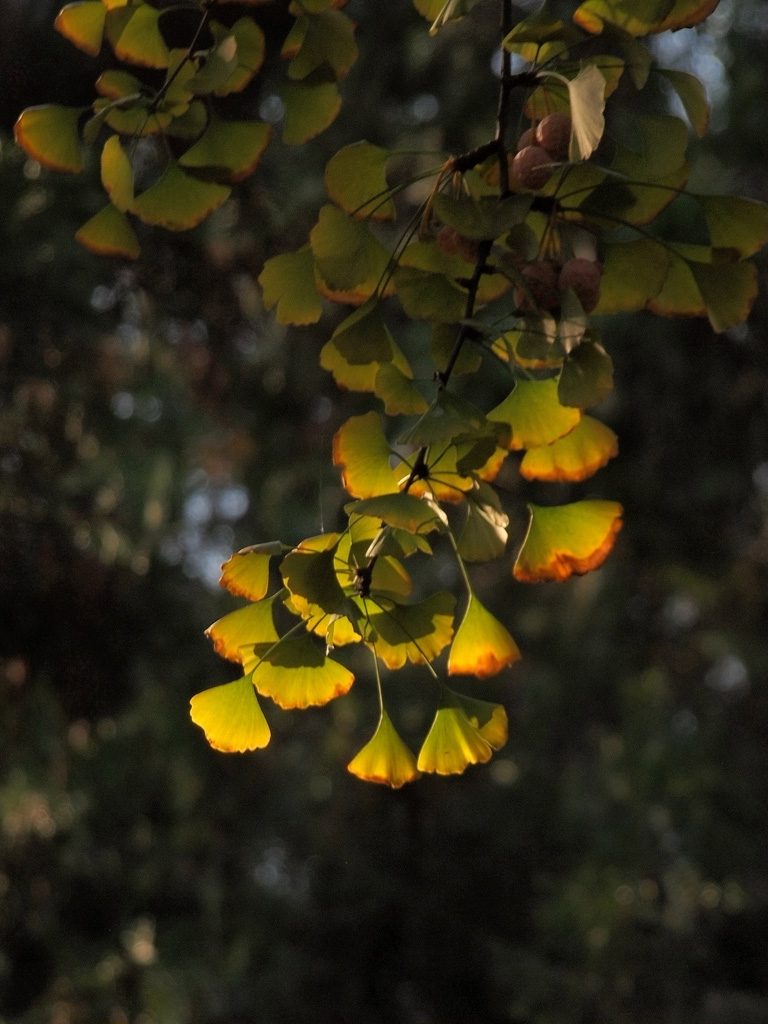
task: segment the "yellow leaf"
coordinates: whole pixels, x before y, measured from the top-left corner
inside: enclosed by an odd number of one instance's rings
[[[125,215],[111,203],[92,217],[75,233],[75,239],[91,251],[103,255],[122,256],[132,259],[138,258],[140,251],[139,243]]]
[[[499,750],[506,744],[508,736],[508,720],[505,708],[501,705],[482,700],[471,698],[446,688],[446,703],[451,706],[458,707],[465,713],[473,727],[477,729],[493,750]]]
[[[15,142],[30,156],[43,166],[53,170],[77,173],[83,170],[84,165],[78,133],[78,122],[83,110],[79,108],[72,108],[55,104],[28,107],[21,113],[14,127]]]
[[[54,28],[77,47],[94,57],[101,50],[106,13],[105,5],[99,0],[83,0],[85,1],[67,4],[59,13],[54,23]]]
[[[420,774],[416,765],[416,758],[397,733],[386,711],[382,710],[380,721],[373,737],[358,753],[348,765],[348,770],[363,780],[388,785],[392,788],[400,788],[406,783],[418,778]]]
[[[513,570],[515,578],[527,582],[550,580],[564,580],[573,574],[581,575],[599,567],[610,552],[622,525],[622,507],[617,502],[600,500],[584,500],[561,506],[545,507],[529,504],[530,520],[528,531]]]
[[[324,705],[334,698],[347,693],[354,682],[354,675],[339,663],[329,658],[319,650],[307,635],[297,639],[285,640],[261,660],[253,670],[252,679],[259,693],[272,698],[281,708],[288,709]]]
[[[434,772],[442,775],[461,774],[469,764],[488,762],[492,755],[492,747],[460,707],[445,706],[438,709],[433,723],[420,751],[417,763],[418,769],[423,772]]]
[[[269,584],[269,561],[271,556],[282,554],[282,545],[278,542],[272,542],[267,544],[251,546],[234,553],[221,567],[223,573],[218,584],[236,596],[241,596],[253,601],[259,601],[266,595]]]
[[[527,451],[520,465],[520,473],[524,478],[554,481],[581,481],[592,475],[618,453],[618,438],[611,429],[592,417],[584,415],[576,428],[564,437],[549,445],[533,448]]]
[[[514,451],[551,443],[573,430],[581,420],[581,411],[577,408],[562,405],[559,401],[557,380],[553,378],[545,380],[518,380],[514,389],[505,400],[488,414],[488,420],[506,423],[511,429],[509,448]]]
[[[245,676],[236,681],[208,689],[192,697],[190,715],[194,723],[202,728],[209,743],[214,749],[224,752],[243,752],[265,747],[270,740],[270,729],[259,704],[250,677]]]
[[[474,594],[470,593],[469,601],[463,620],[456,633],[448,660],[448,671],[449,675],[468,674],[483,678],[497,673],[503,668],[513,664],[521,657],[516,643],[504,626],[483,606]]]
[[[252,604],[227,614],[212,624],[204,633],[212,642],[217,653],[223,657],[242,664],[253,662],[252,653],[244,648],[252,648],[257,645],[275,643],[280,639],[273,622],[273,598]]]
[[[343,484],[350,495],[359,498],[369,498],[398,491],[397,478],[389,463],[390,449],[382,428],[379,415],[373,411],[360,416],[350,418],[335,434],[333,442],[333,463],[341,467]]]
[[[117,135],[113,135],[108,139],[103,148],[101,158],[101,181],[113,205],[122,212],[129,211],[133,203],[134,193],[134,178],[131,162]]]

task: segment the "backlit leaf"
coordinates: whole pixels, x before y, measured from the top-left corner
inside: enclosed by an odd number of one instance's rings
[[[397,490],[397,476],[390,466],[390,448],[383,431],[379,415],[372,411],[361,416],[353,417],[346,421],[336,433],[333,440],[333,462],[342,469],[342,480],[345,488],[351,496],[359,498],[371,498],[383,494],[388,495]]]
[[[296,639],[284,640],[264,657],[253,670],[252,681],[261,695],[270,697],[281,707],[285,709],[324,705],[331,700],[348,692],[354,681],[354,675],[342,665],[324,654],[307,635]]]
[[[444,275],[415,269],[401,264],[395,269],[394,280],[399,300],[407,316],[416,319],[423,319],[441,323],[455,323],[463,317],[466,305],[466,293]]]
[[[669,255],[664,247],[651,238],[639,238],[630,242],[609,244],[605,248],[604,270],[600,284],[600,299],[593,313],[601,315],[623,312],[633,312],[643,308],[661,289],[669,268]]]
[[[219,580],[219,585],[226,588],[233,596],[241,596],[251,601],[260,601],[267,593],[269,586],[269,562],[271,557],[280,555],[283,549],[279,541],[247,547],[233,554],[222,566],[222,574]]]
[[[592,64],[584,68],[568,85],[572,130],[569,157],[572,162],[588,159],[597,147],[603,135],[605,124],[603,112],[605,106],[606,80],[596,66]]]
[[[302,80],[319,69],[329,67],[337,81],[345,76],[356,59],[358,52],[354,37],[354,23],[344,14],[338,10],[330,9],[316,15],[300,16],[286,39],[281,56],[290,59],[288,74],[292,80]]]
[[[231,188],[212,182],[204,182],[184,172],[175,161],[171,161],[160,179],[135,199],[132,211],[145,222],[177,231],[188,229],[197,225],[216,209],[230,196]]]
[[[97,55],[101,49],[106,15],[106,10],[101,0],[84,0],[84,2],[69,3],[60,11],[54,22],[54,28],[77,47],[92,56]]]
[[[341,107],[341,98],[335,82],[288,82],[282,86],[281,93],[285,109],[285,117],[283,131],[283,141],[289,145],[301,144],[317,136],[334,121]]]
[[[459,328],[455,325],[434,324],[430,342],[430,353],[438,371],[443,372],[446,368],[455,346]],[[480,366],[482,361],[482,353],[467,340],[462,347],[452,369],[452,377],[475,373]]]
[[[219,97],[240,92],[245,88],[262,66],[265,55],[265,38],[262,30],[251,17],[241,17],[229,28],[216,22],[211,21],[211,31],[217,44],[230,34],[235,38],[237,49],[235,67],[228,78],[219,86],[213,90],[213,95]]]
[[[265,122],[249,121],[226,122],[216,119],[211,121],[207,129],[200,139],[179,158],[179,164],[184,167],[202,170],[227,183],[234,183],[245,179],[255,170],[272,136],[272,127]]]
[[[310,242],[318,270],[323,282],[335,293],[345,298],[338,300],[358,304],[367,300],[375,291],[389,264],[389,254],[365,224],[350,217],[335,206],[326,205],[321,208],[318,221],[310,234]]]
[[[248,605],[224,616],[212,624],[205,632],[214,645],[214,649],[220,656],[242,664],[253,661],[253,654],[244,649],[263,644],[271,645],[278,642],[279,636],[275,628],[273,618],[274,597]]]
[[[520,465],[520,473],[524,478],[554,481],[581,481],[591,476],[618,453],[618,440],[614,432],[598,420],[585,415],[575,429],[567,435],[550,445],[533,448],[527,451]]]
[[[528,531],[513,570],[516,579],[527,582],[550,580],[563,581],[573,574],[581,575],[599,567],[610,552],[621,526],[622,507],[616,502],[600,500],[584,500],[561,506],[545,507],[529,504],[530,518]]]
[[[125,215],[110,203],[108,206],[97,213],[76,232],[75,239],[91,251],[103,255],[123,256],[130,259],[137,259],[140,253],[140,246],[135,234]]]
[[[105,71],[100,75],[95,84],[96,91],[101,95],[114,100],[141,93],[145,87],[138,78],[126,71],[116,69]]]
[[[380,720],[373,737],[358,753],[348,765],[348,771],[365,781],[384,784],[396,789],[420,776],[416,763],[416,758],[397,733],[386,711],[382,709]]]
[[[268,310],[277,305],[276,316],[278,322],[285,324],[305,325],[317,322],[322,314],[322,303],[315,286],[315,271],[314,258],[310,247],[307,243],[297,251],[282,253],[267,260],[258,278],[263,294],[264,305]]]
[[[194,723],[202,728],[209,743],[214,749],[224,752],[243,752],[266,747],[270,739],[271,733],[256,696],[250,675],[236,681],[202,691],[192,698],[190,715]]]
[[[285,584],[291,595],[291,605],[303,619],[318,619],[325,616],[342,615],[347,611],[346,598],[338,580],[335,569],[336,557],[335,547],[320,551],[305,550],[301,546],[285,556],[281,564],[280,570]]]
[[[562,404],[558,396],[558,380],[552,378],[545,380],[518,380],[514,389],[506,399],[488,414],[488,420],[506,423],[511,431],[508,447],[513,451],[551,443],[574,429],[581,418],[581,413],[576,409]]]
[[[84,109],[51,104],[25,108],[14,125],[15,142],[30,156],[43,166],[53,170],[77,173],[83,170],[84,165],[77,125]]]
[[[494,674],[517,661],[521,656],[516,643],[504,626],[482,605],[474,593],[470,593],[467,609],[453,641],[448,662],[448,673],[452,675],[459,674],[468,674],[483,678]]]
[[[391,493],[362,500],[345,507],[351,516],[366,516],[375,517],[390,525],[414,534],[428,533],[436,529],[442,529],[445,524],[445,517],[441,510],[428,502],[407,493]]]
[[[454,595],[441,591],[418,603],[409,605],[397,604],[391,601],[360,598],[355,600],[366,614],[366,623],[361,622],[366,641],[370,643],[376,654],[387,667],[393,670],[401,668],[407,660],[414,664],[422,664],[426,661],[432,662],[450,642],[453,635],[453,610],[455,603]]]
[[[476,481],[473,490],[467,493],[467,518],[457,542],[458,552],[465,562],[484,562],[500,557],[504,554],[508,537],[507,528],[509,521],[508,516],[504,513],[497,495],[493,488],[481,481]]]
[[[422,413],[427,409],[428,404],[422,395],[407,376],[391,363],[385,363],[379,368],[374,384],[374,393],[384,402],[385,412],[389,415],[417,415]]]
[[[115,57],[126,62],[157,69],[166,68],[170,61],[170,54],[159,28],[159,18],[160,12],[149,4],[143,4],[137,7],[120,34],[114,46]]]
[[[709,321],[714,331],[720,333],[738,325],[745,321],[758,294],[757,267],[751,262],[732,263],[724,264],[691,262],[689,266],[697,286],[704,300]]]
[[[710,110],[703,83],[695,76],[683,71],[667,69],[660,69],[660,73],[668,80],[680,99],[693,128],[698,137],[705,135],[708,127]]]
[[[591,33],[599,33],[605,21],[617,24],[633,35],[640,36],[692,26],[705,19],[717,5],[720,0],[585,0],[573,15],[574,21]]]
[[[133,203],[134,193],[134,178],[131,162],[117,135],[113,135],[107,140],[102,151],[101,160],[101,176],[102,184],[107,192],[113,205],[119,210],[123,212],[130,210]]]
[[[711,245],[715,249],[730,250],[742,258],[748,257],[756,253],[765,243],[768,238],[768,206],[762,202],[738,196],[698,196],[698,201],[703,209],[709,229]]]
[[[449,706],[460,708],[468,718],[471,724],[494,750],[499,750],[506,744],[508,736],[508,720],[505,708],[501,705],[477,699],[471,698],[453,691],[446,687],[444,699]]]
[[[331,159],[326,166],[324,177],[325,188],[332,201],[352,216],[382,221],[395,219],[395,208],[393,200],[389,197],[385,169],[390,155],[389,151],[363,141],[342,148]]]
[[[203,64],[197,72],[189,77],[187,85],[190,92],[202,96],[210,94],[222,88],[234,73],[238,66],[237,47],[237,41],[234,34],[228,34],[216,40],[214,46],[209,49],[205,55]]]
[[[445,706],[438,709],[437,713],[419,754],[417,766],[420,771],[437,773],[442,775],[461,774],[468,765],[487,762],[492,757],[492,748],[461,707]]]
[[[598,404],[609,394],[613,387],[613,366],[611,358],[599,342],[586,340],[573,351],[564,360],[557,386],[558,397],[563,406],[579,409],[586,409]]]
[[[528,195],[513,196],[503,199],[491,197],[473,198],[469,196],[454,198],[444,193],[438,193],[434,199],[433,209],[438,218],[445,224],[455,229],[461,236],[473,240],[492,240],[507,232],[513,225],[523,222],[528,213],[533,199]]]

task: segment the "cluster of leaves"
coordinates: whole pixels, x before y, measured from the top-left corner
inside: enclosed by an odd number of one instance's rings
[[[702,85],[689,74],[659,70],[641,36],[701,22],[715,6],[710,0],[628,3],[621,0],[586,0],[567,23],[544,7],[513,27],[508,0],[501,0],[503,54],[496,136],[473,151],[445,159],[434,171],[430,197],[404,227],[401,195],[409,184],[400,155],[364,141],[335,153],[324,172],[328,198],[305,246],[268,260],[260,277],[265,303],[282,323],[303,325],[319,321],[327,302],[354,307],[322,349],[320,361],[343,389],[374,394],[384,408],[347,420],[334,437],[334,459],[350,497],[344,529],[307,539],[292,549],[278,542],[246,549],[225,563],[222,584],[251,603],[214,623],[208,632],[218,652],[242,666],[242,678],[193,697],[192,716],[216,749],[239,752],[265,746],[270,734],[255,692],[288,709],[324,704],[349,690],[355,676],[331,654],[338,647],[360,643],[371,651],[381,712],[375,734],[348,766],[360,778],[399,787],[423,771],[451,774],[488,759],[507,739],[504,707],[456,693],[443,684],[432,663],[448,648],[447,673],[485,678],[516,662],[520,653],[508,630],[479,602],[465,566],[504,555],[509,521],[494,483],[510,452],[524,452],[518,471],[525,479],[578,482],[588,479],[617,453],[617,436],[589,413],[612,389],[612,363],[591,316],[647,309],[666,316],[707,316],[717,332],[743,321],[756,295],[756,269],[749,259],[768,236],[766,209],[745,199],[689,193],[688,125],[664,110],[623,115],[654,72],[676,91],[697,134],[705,132],[708,112]],[[94,223],[127,226],[126,211],[165,227],[190,227],[228,195],[229,183],[251,172],[269,138],[267,125],[217,121],[201,101],[243,86],[260,62],[245,44],[241,20],[228,31],[212,20],[210,2],[189,50],[168,52],[166,81],[157,91],[106,95],[84,130],[114,129],[102,152],[102,177],[112,202],[79,236],[96,249],[133,255],[135,246],[93,245]],[[292,81],[286,88],[285,141],[301,142],[322,130],[338,109],[337,82],[355,57],[351,22],[326,2],[293,3],[297,20],[283,47]],[[529,505],[529,526],[512,571],[520,581],[563,580],[601,566],[622,524],[618,503],[587,498],[556,506]],[[399,736],[385,705],[379,667],[397,670],[408,662],[428,667],[438,687],[438,708],[417,759]],[[172,145],[163,177],[135,199],[132,164],[118,136],[151,133],[182,140],[193,110],[203,111],[193,145],[177,158]],[[434,542],[448,543],[465,584],[465,609],[454,631],[454,595],[444,590],[415,602],[405,559],[432,555]],[[37,158],[67,170],[53,126],[69,118],[66,151],[79,157],[78,113],[45,106],[22,114],[16,137]],[[149,62],[149,33],[127,58],[123,37],[139,15],[161,42],[154,7],[104,2],[104,29],[119,58]],[[454,378],[478,374],[484,363],[504,365],[512,384],[503,402],[485,410],[449,388]],[[432,371],[427,388],[420,386],[391,329],[401,315],[429,324]],[[435,32],[473,7],[472,0],[415,0]],[[551,150],[540,128],[552,114],[567,115],[568,136],[562,152]],[[684,204],[689,235],[667,238],[659,216],[675,203]],[[529,143],[507,138],[515,113],[535,134],[537,152],[517,160]],[[94,19],[101,2],[66,7],[59,28],[75,38],[73,9]],[[280,588],[269,594],[270,559],[280,557]],[[212,33],[214,44],[202,56],[194,49],[204,28]],[[626,79],[619,109],[605,103]],[[512,53],[528,64],[513,76]]]

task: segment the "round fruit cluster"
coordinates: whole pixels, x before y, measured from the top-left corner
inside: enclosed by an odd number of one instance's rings
[[[563,293],[569,288],[574,291],[585,313],[590,313],[597,306],[600,296],[601,266],[596,262],[580,257],[576,257],[566,261],[562,266],[550,260],[542,259],[526,263],[519,269],[526,287],[520,285],[515,288],[514,297],[517,307],[524,312],[536,312],[552,309],[560,305]]]
[[[537,190],[543,187],[549,179],[554,168],[553,164],[568,157],[571,133],[571,118],[566,112],[556,112],[543,118],[534,129],[524,131],[517,143],[517,152],[512,164],[512,171],[517,182],[525,188]]]

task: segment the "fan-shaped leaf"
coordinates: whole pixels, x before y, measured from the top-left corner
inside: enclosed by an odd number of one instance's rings
[[[528,195],[513,196],[503,199],[492,197],[483,197],[476,199],[470,196],[454,198],[444,193],[438,193],[435,197],[433,207],[436,214],[442,222],[455,229],[461,236],[473,240],[492,240],[506,233],[512,226],[525,220],[532,202],[532,196]]]
[[[129,72],[115,69],[106,71],[100,75],[95,84],[96,91],[102,96],[115,100],[142,93],[144,87],[142,82]]]
[[[606,79],[594,64],[589,64],[573,80],[569,80],[568,87],[572,128],[569,157],[572,162],[588,159],[597,147],[603,135],[605,124],[603,112],[605,107]]]
[[[67,4],[59,13],[54,22],[54,28],[77,47],[92,56],[97,55],[101,48],[107,11],[101,0],[83,0],[85,1]]]
[[[243,752],[266,747],[271,735],[269,727],[257,699],[250,676],[245,676],[237,681],[208,689],[192,697],[190,715],[194,723],[202,728],[209,743],[214,749],[224,752]]]
[[[305,619],[320,619],[333,615],[343,615],[347,610],[347,601],[336,574],[336,554],[335,546],[322,551],[307,550],[300,547],[285,556],[280,567],[283,580],[291,596],[291,604],[295,611]]]
[[[529,449],[520,464],[520,473],[524,478],[556,481],[581,481],[591,476],[618,453],[618,439],[613,431],[596,419],[585,415],[575,429],[567,435],[550,445]]]
[[[140,246],[135,234],[124,214],[111,204],[92,217],[76,232],[75,237],[77,241],[91,251],[103,255],[123,256],[130,259],[137,259],[140,253]]]
[[[290,60],[288,75],[292,80],[302,80],[321,68],[330,68],[337,81],[345,77],[357,57],[358,52],[354,37],[354,23],[339,10],[329,9],[318,14],[310,15],[300,15],[285,41],[281,55]]]
[[[148,4],[137,6],[114,44],[115,57],[126,62],[157,69],[169,67],[170,54],[159,28],[159,10]]]
[[[230,184],[245,179],[255,170],[272,136],[272,126],[263,122],[248,121],[228,122],[213,119],[202,137],[180,157],[179,164],[184,167],[204,170],[217,179]]]
[[[544,380],[518,380],[514,389],[506,399],[488,414],[488,419],[507,424],[511,432],[508,446],[510,450],[518,450],[551,443],[574,429],[581,418],[581,413],[577,409],[562,405],[558,395],[558,384],[555,378]]]
[[[212,624],[204,633],[212,642],[217,653],[227,659],[252,666],[253,660],[252,649],[258,645],[271,645],[277,643],[280,638],[275,628],[273,618],[273,606],[275,598],[271,598],[247,605],[224,616]]]
[[[592,340],[585,340],[565,358],[557,385],[558,399],[563,406],[579,409],[586,409],[598,404],[609,394],[613,386],[613,366],[611,358],[599,342]],[[536,447],[535,443],[526,447]]]
[[[492,748],[461,707],[446,706],[438,709],[437,713],[419,754],[417,766],[420,771],[437,773],[442,775],[461,774],[468,765],[487,762],[492,757]]]
[[[467,609],[453,641],[448,662],[448,673],[452,675],[459,674],[468,674],[483,678],[498,673],[501,669],[514,663],[521,656],[516,643],[504,626],[482,605],[474,593],[470,593]]]
[[[444,694],[445,703],[449,706],[460,708],[468,718],[471,724],[494,750],[499,750],[506,744],[508,736],[508,720],[505,708],[501,705],[482,700],[474,699],[446,688]]]
[[[604,272],[600,284],[600,299],[593,313],[601,315],[623,312],[633,312],[643,308],[661,289],[669,268],[669,257],[665,248],[651,238],[640,238],[630,242],[609,244],[605,248]]]
[[[386,150],[367,142],[363,141],[344,147],[333,156],[326,166],[324,180],[326,190],[332,201],[352,216],[380,221],[390,220],[395,218],[394,201],[389,197],[385,170],[387,161],[391,154]]]
[[[660,69],[660,73],[668,80],[678,96],[685,110],[687,116],[697,136],[702,137],[707,131],[710,111],[703,83],[695,76],[683,71],[667,69]]]
[[[285,118],[283,130],[283,141],[289,145],[301,144],[317,136],[334,121],[341,107],[341,98],[335,82],[324,82],[290,82],[283,85],[281,93],[285,109]]]
[[[509,519],[502,509],[496,492],[488,485],[480,481],[476,481],[473,490],[467,494],[467,518],[457,542],[459,554],[467,562],[484,562],[500,557],[504,554],[508,537],[507,530]]]
[[[258,278],[263,294],[264,305],[268,310],[277,305],[276,315],[278,322],[303,325],[317,322],[322,314],[322,303],[315,286],[315,271],[314,258],[310,247],[307,243],[300,250],[280,254],[267,260]]]
[[[318,222],[310,234],[310,242],[320,276],[331,292],[340,297],[336,300],[359,305],[374,294],[389,264],[389,254],[365,224],[350,217],[335,206],[325,205],[320,211]]]
[[[712,248],[737,254],[739,258],[749,257],[758,251],[768,239],[768,206],[761,202],[738,196],[698,196],[698,200],[702,207],[708,224]]]
[[[438,507],[422,499],[407,493],[391,493],[368,498],[346,506],[347,510],[351,516],[369,516],[378,518],[387,524],[414,534],[428,533],[436,529],[442,529],[446,523],[445,515]]]
[[[378,370],[374,384],[374,393],[384,402],[385,412],[389,415],[417,415],[423,413],[429,405],[409,377],[391,363],[384,363]]]
[[[410,605],[395,604],[389,601],[360,598],[355,599],[366,615],[365,622],[360,621],[359,626],[364,632],[364,638],[372,645],[377,656],[392,670],[401,668],[407,660],[415,664],[433,661],[450,642],[453,635],[453,609],[456,601],[453,595],[443,591],[435,594],[423,601]]]
[[[14,125],[15,142],[31,157],[44,166],[53,170],[77,173],[83,170],[84,165],[78,132],[78,123],[84,108],[74,108],[53,104],[25,108]]]
[[[184,172],[175,161],[171,161],[160,179],[152,186],[136,198],[133,207],[133,212],[145,222],[172,230],[185,230],[197,225],[216,209],[229,197],[231,190],[228,186],[202,181]]]
[[[307,635],[296,639],[284,640],[264,657],[253,670],[252,679],[260,695],[271,697],[280,707],[287,709],[324,705],[331,700],[348,692],[354,681],[354,675],[342,665],[324,654]]]
[[[514,567],[514,576],[521,581],[532,582],[547,580],[564,580],[573,574],[581,575],[599,567],[610,552],[621,526],[622,507],[616,502],[599,500],[585,500],[561,506],[547,507],[529,505],[530,519],[528,531]]]
[[[210,23],[211,31],[217,44],[221,43],[226,36],[231,34],[235,38],[237,49],[235,68],[224,82],[212,91],[218,97],[240,92],[245,88],[262,66],[265,55],[265,38],[262,30],[251,17],[241,17],[229,28],[214,21]]]
[[[279,541],[244,548],[234,554],[221,566],[222,574],[218,583],[235,596],[241,596],[251,601],[260,601],[267,593],[269,586],[269,562],[271,557],[282,554],[283,548]]]
[[[101,176],[102,184],[107,192],[113,205],[119,210],[123,212],[130,210],[132,206],[134,195],[134,178],[131,162],[117,135],[113,135],[107,140],[102,151],[101,160]]]
[[[396,789],[420,776],[416,763],[416,758],[397,733],[386,711],[382,709],[381,715],[376,731],[373,736],[348,765],[348,770],[362,780],[384,784]]]
[[[361,498],[371,498],[381,495],[388,495],[397,490],[397,477],[390,465],[390,448],[383,431],[379,415],[372,411],[361,416],[349,418],[335,434],[333,442],[333,463],[341,467],[343,485],[351,496]]]
[[[717,5],[720,0],[585,0],[573,15],[574,21],[589,32],[600,33],[604,22],[611,22],[618,25],[633,35],[640,36],[692,26],[705,19]]]

